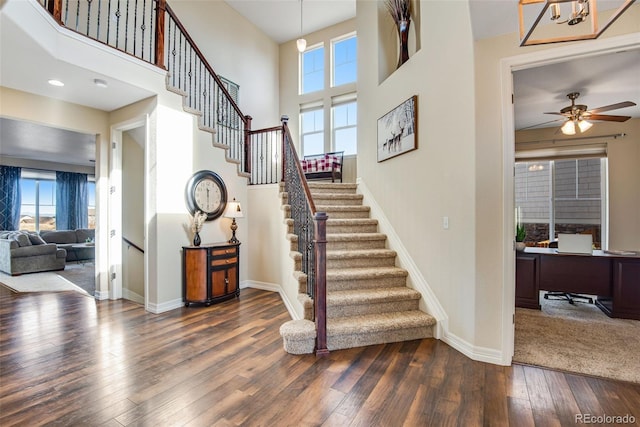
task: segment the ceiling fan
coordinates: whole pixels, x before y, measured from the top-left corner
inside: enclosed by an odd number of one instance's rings
[[[600,121],[608,121],[623,122],[631,118],[630,116],[614,115],[605,115],[600,113],[607,111],[628,107],[635,106],[635,102],[627,101],[588,110],[586,105],[578,104],[574,103],[581,93],[573,92],[566,95],[571,101],[571,105],[561,109],[560,112],[546,112],[543,114],[548,114],[561,115],[567,118],[564,124],[560,129],[564,135],[574,135],[577,128],[582,133],[588,130],[592,125],[591,121],[595,120]]]

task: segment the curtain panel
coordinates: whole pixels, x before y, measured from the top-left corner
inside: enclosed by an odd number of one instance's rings
[[[56,229],[61,230],[71,230],[88,227],[88,184],[87,174],[57,171],[56,174]]]
[[[21,188],[20,183],[21,171],[21,167],[0,166],[0,230],[19,230],[21,200]]]

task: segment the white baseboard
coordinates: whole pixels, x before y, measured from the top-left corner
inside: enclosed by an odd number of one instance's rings
[[[278,292],[290,315],[293,320],[299,320],[299,317],[296,313],[293,307],[294,307],[292,303],[288,298],[286,294],[282,289],[281,285],[263,282],[247,280],[242,282],[240,288],[252,288],[264,290],[274,292]]]
[[[180,299],[177,299],[159,304],[150,303],[144,308],[148,311],[157,314],[173,310],[182,307],[184,303],[181,297]]]
[[[134,302],[140,304],[144,305],[145,301],[144,297],[136,293],[129,290],[130,289],[123,288],[123,298]]]
[[[498,365],[505,365],[509,367],[510,363],[504,363],[502,352],[498,350],[484,347],[473,346],[473,345],[466,341],[461,339],[455,335],[447,332],[441,340],[446,343],[458,351],[470,358],[477,361]]]

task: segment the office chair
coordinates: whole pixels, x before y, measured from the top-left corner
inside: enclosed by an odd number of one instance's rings
[[[550,292],[545,292],[544,298],[548,300],[550,296],[554,300],[567,300],[570,304],[574,305],[576,298],[577,300],[584,299],[588,304],[593,304],[593,299],[587,296],[573,293],[561,292]],[[558,241],[556,240],[550,242],[548,248],[558,248]]]

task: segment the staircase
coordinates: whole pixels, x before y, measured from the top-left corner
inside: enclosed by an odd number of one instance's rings
[[[370,218],[370,209],[362,203],[362,195],[356,194],[357,184],[308,182],[317,211],[327,213],[327,341],[327,349],[333,350],[432,337],[436,319],[418,309],[421,293],[406,286],[407,271],[395,266],[396,252],[386,248],[386,235],[378,232],[378,221]],[[281,328],[285,350],[294,354],[313,353],[316,327],[313,321],[313,303],[306,293],[306,277],[300,270],[301,255],[297,250],[297,237],[293,232],[293,221],[290,217],[286,193],[281,185],[281,194],[292,250],[291,255],[295,262],[295,276],[299,283],[299,299],[304,308],[304,319],[287,322]]]

